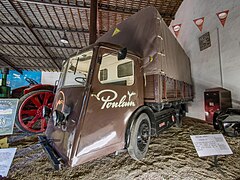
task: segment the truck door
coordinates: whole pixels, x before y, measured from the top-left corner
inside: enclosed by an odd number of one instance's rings
[[[74,141],[75,133],[78,129],[78,124],[80,124],[81,110],[86,104],[87,85],[89,80],[89,72],[92,58],[94,50],[90,48],[85,50],[74,56],[70,57],[68,61],[64,64],[63,70],[53,104],[52,115],[48,123],[48,126],[46,132],[47,138],[51,141],[52,145],[66,162],[71,161],[71,158]]]
[[[114,50],[109,48],[100,47],[98,55],[98,61],[95,67],[90,96],[84,120],[81,131],[81,138],[77,156],[84,156],[81,161],[83,162],[92,158],[107,154],[123,148],[125,144],[125,131],[128,119],[131,115],[139,106],[143,105],[143,73],[140,67],[140,63],[139,58],[129,53],[124,60],[118,60],[118,55],[117,57],[118,50]]]

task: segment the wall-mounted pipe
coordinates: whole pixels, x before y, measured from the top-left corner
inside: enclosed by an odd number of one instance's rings
[[[219,28],[217,28],[217,33],[218,47],[219,61],[220,76],[221,84],[222,89],[224,85],[223,79],[223,76],[222,63],[221,50],[220,41]]]

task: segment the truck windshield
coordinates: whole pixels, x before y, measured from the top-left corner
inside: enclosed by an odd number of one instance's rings
[[[93,53],[93,50],[88,50],[90,51],[82,52],[82,53],[70,58],[65,71],[65,75],[62,76],[63,80],[63,82],[62,86],[85,86],[87,81],[89,70],[90,65]]]

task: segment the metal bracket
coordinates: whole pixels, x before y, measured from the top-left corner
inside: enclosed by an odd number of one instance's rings
[[[39,141],[43,148],[46,153],[47,153],[48,157],[48,158],[51,162],[55,170],[59,170],[63,169],[61,167],[61,160],[60,156],[56,153],[50,144],[47,138],[45,137],[47,136],[38,136]]]

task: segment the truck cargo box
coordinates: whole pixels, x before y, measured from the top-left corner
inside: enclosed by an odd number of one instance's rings
[[[189,84],[182,81],[179,81],[175,79],[162,75],[158,74],[153,74],[155,75],[147,75],[146,78],[145,94],[144,99],[145,97],[145,102],[161,103],[165,102],[178,101],[186,100],[185,101],[191,100],[193,96],[192,87],[193,86]]]
[[[126,48],[141,57],[142,65],[147,81],[145,85],[145,98],[146,102],[159,102],[181,100],[191,100],[193,97],[192,82],[190,66],[190,61],[183,49],[169,29],[160,15],[154,7],[149,7],[130,17],[116,26],[116,28],[111,30],[99,38],[97,42],[105,42],[119,45]]]

